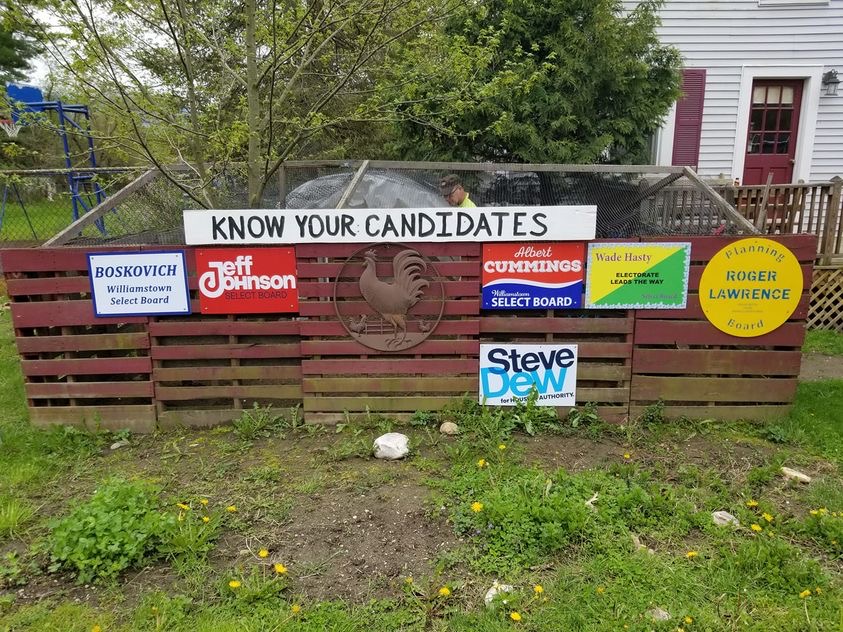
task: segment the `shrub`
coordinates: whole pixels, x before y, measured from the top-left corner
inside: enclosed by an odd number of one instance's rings
[[[159,511],[158,489],[146,483],[114,479],[99,487],[88,502],[77,507],[66,517],[51,523],[50,548],[52,561],[51,570],[65,568],[74,573],[80,583],[113,578],[125,569],[136,566],[156,555],[163,540],[167,538],[175,523],[176,517]]]

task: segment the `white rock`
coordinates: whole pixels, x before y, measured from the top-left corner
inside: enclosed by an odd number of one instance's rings
[[[782,467],[781,470],[782,474],[789,479],[796,480],[802,483],[811,483],[811,477],[803,473],[793,469],[785,467]]]
[[[373,447],[375,458],[389,460],[401,459],[409,453],[408,438],[406,435],[399,433],[387,433],[375,439]]]
[[[633,534],[631,535],[636,551],[645,550],[648,554],[653,555],[655,554],[655,551],[651,548],[648,547],[641,542],[639,536]]]
[[[597,508],[593,504],[599,499],[599,493],[595,492],[591,498],[584,503],[591,511],[596,512]]]
[[[484,600],[486,607],[492,607],[496,596],[503,594],[514,592],[514,587],[506,584],[500,584],[496,579],[488,590],[484,598]]]
[[[648,616],[655,621],[665,621],[670,620],[671,616],[668,612],[662,609],[657,607],[646,612]]]
[[[737,526],[741,526],[737,518],[728,512],[724,511],[716,511],[712,513],[712,518],[714,523],[719,526],[726,526],[730,525]]]
[[[130,442],[127,440],[121,440],[111,444],[110,449],[112,450],[116,450],[123,447],[130,445]]]
[[[443,422],[440,426],[439,431],[443,434],[451,436],[458,435],[460,431],[458,425],[452,422]]]

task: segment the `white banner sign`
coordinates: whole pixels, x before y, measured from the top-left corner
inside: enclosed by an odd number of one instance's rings
[[[518,402],[525,402],[535,386],[538,393],[537,406],[574,406],[576,398],[577,345],[501,344],[480,344],[480,356],[479,395],[480,401],[490,405],[513,406]]]
[[[191,314],[184,251],[169,251],[167,252],[116,253],[88,254],[88,261],[95,316],[138,315]]]
[[[487,242],[552,240],[559,241],[592,240],[596,232],[596,206],[527,206],[521,207],[347,209],[186,210],[183,215],[186,244],[192,245],[342,243],[449,241]]]

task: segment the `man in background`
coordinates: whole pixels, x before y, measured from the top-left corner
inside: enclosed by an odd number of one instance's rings
[[[455,174],[451,174],[443,177],[439,184],[440,191],[449,205],[455,207],[472,208],[477,206],[469,199],[468,193],[465,190],[459,177]]]

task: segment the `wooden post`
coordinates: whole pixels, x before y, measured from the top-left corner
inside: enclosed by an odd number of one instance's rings
[[[761,234],[766,234],[767,232],[765,224],[767,213],[767,206],[771,184],[774,175],[772,169],[768,175],[766,185],[764,189],[758,213],[755,220],[755,226]]]
[[[838,243],[838,224],[840,216],[841,206],[841,189],[843,189],[843,180],[839,175],[831,179],[832,185],[830,200],[823,228],[822,242],[820,261],[821,265],[830,265],[833,257],[836,253],[836,247]]]

